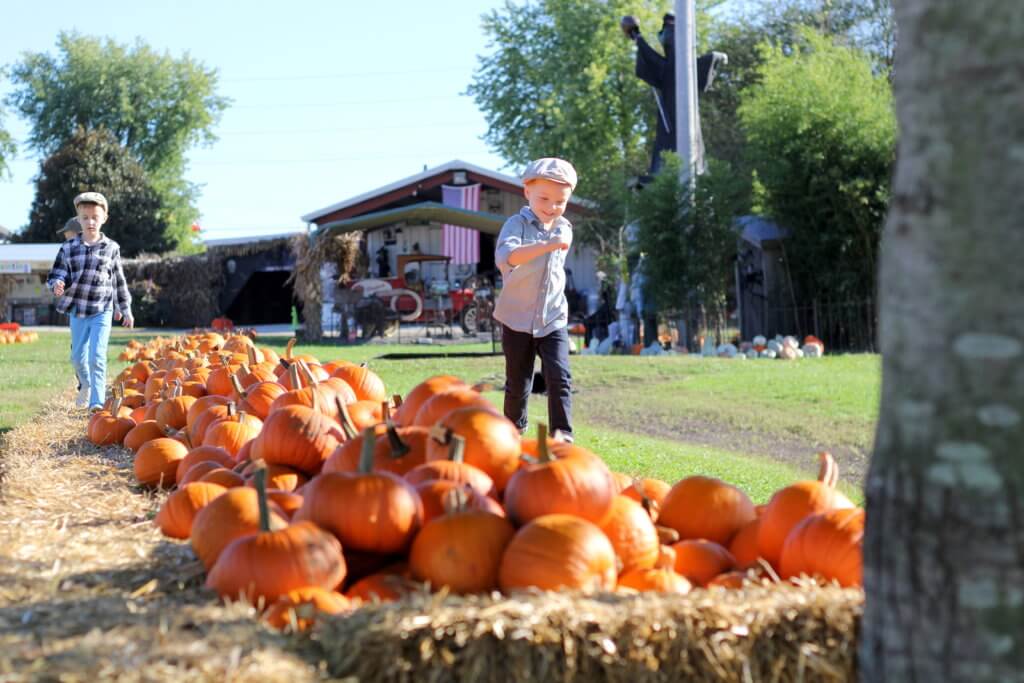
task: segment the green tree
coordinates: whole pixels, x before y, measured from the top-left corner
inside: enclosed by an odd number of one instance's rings
[[[785,244],[795,286],[804,298],[862,299],[873,296],[879,237],[888,203],[890,175],[894,161],[896,128],[890,83],[885,75],[873,72],[871,60],[860,50],[835,45],[831,38],[804,29],[801,40],[790,52],[781,47],[763,46],[763,61],[759,82],[743,91],[739,113],[748,141],[750,160],[764,189],[764,209],[793,235]]]
[[[624,217],[626,181],[646,169],[653,140],[653,129],[657,114],[649,88],[634,75],[635,50],[619,29],[619,19],[626,14],[637,15],[647,37],[653,40],[663,12],[672,9],[669,0],[542,0],[521,4],[507,0],[504,6],[483,16],[483,28],[490,41],[492,53],[478,57],[478,67],[467,90],[485,115],[489,128],[483,139],[511,164],[520,166],[539,156],[561,156],[573,162],[580,174],[579,195],[598,202],[600,218],[579,232],[584,239],[590,238],[604,249],[611,249]]]
[[[75,212],[72,198],[84,191],[98,191],[106,196],[110,205],[109,219],[102,229],[104,233],[119,243],[123,256],[130,257],[142,252],[163,252],[169,248],[165,220],[160,216],[161,197],[149,181],[144,169],[118,142],[114,135],[104,130],[79,131],[43,162],[36,180],[36,191],[27,228],[16,236],[20,242],[50,242],[63,240],[55,233]]]
[[[47,156],[64,146],[80,129],[105,129],[143,166],[163,199],[162,217],[169,225],[170,236],[182,246],[187,244],[188,227],[198,215],[193,205],[198,189],[185,180],[186,154],[191,147],[214,142],[213,130],[229,100],[216,94],[217,73],[188,56],[178,58],[156,52],[140,41],[129,47],[110,40],[64,32],[58,36],[56,54],[28,53],[9,69],[14,88],[5,101],[30,122],[29,146]]]
[[[645,255],[645,296],[653,299],[664,314],[674,317],[688,309],[691,314],[702,305],[712,325],[721,326],[725,319],[728,291],[732,283],[738,233],[733,226],[734,218],[745,211],[748,196],[746,184],[726,163],[713,159],[708,159],[708,172],[698,177],[692,190],[679,179],[683,161],[677,154],[666,153],[664,168],[640,194],[632,208],[639,226],[636,248]]]

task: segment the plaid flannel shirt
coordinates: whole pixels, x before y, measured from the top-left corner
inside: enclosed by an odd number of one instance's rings
[[[119,244],[103,235],[94,245],[85,245],[80,235],[63,243],[47,279],[47,286],[52,290],[57,281],[63,281],[65,289],[56,306],[61,313],[73,314],[79,317],[87,317],[113,309],[125,316],[131,317],[131,298],[123,272]]]

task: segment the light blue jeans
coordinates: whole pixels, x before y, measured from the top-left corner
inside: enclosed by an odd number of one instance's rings
[[[70,317],[70,326],[72,341],[71,361],[83,386],[90,389],[89,407],[102,406],[105,400],[106,369],[108,344],[112,323],[112,311],[108,310],[88,317],[77,317],[73,312]]]

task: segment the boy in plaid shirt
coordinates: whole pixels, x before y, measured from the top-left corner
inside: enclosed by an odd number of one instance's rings
[[[119,245],[99,231],[108,218],[108,206],[106,198],[98,192],[85,192],[75,197],[74,204],[82,233],[62,244],[47,280],[47,285],[60,299],[57,304],[58,311],[69,314],[72,340],[72,363],[82,384],[75,405],[80,408],[89,407],[90,412],[101,410],[105,399],[106,359],[112,319],[122,320],[124,327],[134,327],[130,297],[122,268]]]

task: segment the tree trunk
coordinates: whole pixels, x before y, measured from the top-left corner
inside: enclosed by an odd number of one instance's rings
[[[879,284],[883,378],[882,401],[874,454],[866,484],[867,512],[864,579],[866,595],[860,662],[863,681],[1024,681],[1024,322],[1024,2],[1017,0],[896,0],[898,44],[895,84],[900,136],[893,197],[882,245]]]

